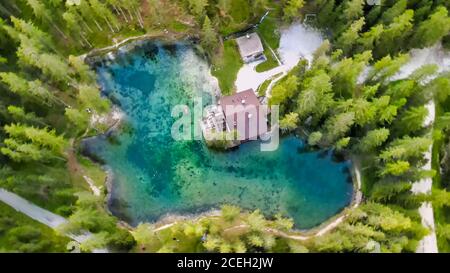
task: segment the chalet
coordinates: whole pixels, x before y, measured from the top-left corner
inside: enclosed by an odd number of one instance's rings
[[[249,63],[260,59],[265,59],[264,53],[264,49],[261,41],[257,33],[249,33],[236,39],[240,54],[242,58],[245,63]]]
[[[202,125],[202,129],[205,136],[214,132],[237,132],[237,141],[234,142],[234,147],[244,142],[257,139],[268,132],[267,119],[267,111],[265,106],[261,107],[259,100],[252,89],[249,89],[229,96],[225,96],[220,99],[217,105],[209,106],[206,110],[206,116],[203,120]]]

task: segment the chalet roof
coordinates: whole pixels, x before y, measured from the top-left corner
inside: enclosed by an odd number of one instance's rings
[[[235,106],[244,105],[249,105],[260,106],[260,103],[253,89],[249,89],[244,91],[238,92],[232,95],[222,97],[219,101],[219,103],[222,107],[224,109],[225,115],[231,114],[233,113],[227,113],[226,107],[224,106],[231,105]]]
[[[243,58],[254,55],[254,54],[261,53],[265,50],[264,49],[260,39],[257,33],[251,33],[237,38],[236,41],[238,45],[239,51],[242,57]]]
[[[222,97],[219,101],[219,103],[223,110],[228,127],[230,130],[237,129],[239,139],[244,141],[252,139],[257,139],[257,137],[267,132],[267,126],[260,128],[259,123],[259,117],[260,103],[252,88],[229,96]],[[264,113],[263,117],[266,125],[266,114]]]

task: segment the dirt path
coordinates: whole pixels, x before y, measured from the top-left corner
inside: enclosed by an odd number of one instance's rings
[[[92,192],[95,196],[100,196],[101,192],[100,188],[96,186],[93,180],[85,174],[83,168],[79,163],[76,157],[75,151],[73,145],[74,147],[74,139],[69,140],[70,147],[67,151],[67,165],[70,173],[81,176],[88,185]]]

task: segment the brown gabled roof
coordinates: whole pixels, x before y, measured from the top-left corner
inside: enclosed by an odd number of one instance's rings
[[[222,97],[219,102],[224,112],[227,124],[230,130],[236,129],[239,137],[242,141],[257,139],[257,137],[267,132],[267,126],[260,128],[259,123],[259,116],[258,112],[260,108],[260,103],[252,88],[229,96]],[[265,124],[267,125],[265,113],[263,116]]]

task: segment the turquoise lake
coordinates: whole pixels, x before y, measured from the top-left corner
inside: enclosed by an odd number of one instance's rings
[[[342,210],[351,200],[353,189],[350,172],[351,162],[335,162],[329,152],[308,152],[303,142],[294,136],[282,138],[278,150],[271,152],[261,152],[259,141],[249,142],[232,151],[218,152],[209,150],[201,140],[176,141],[171,138],[171,128],[175,120],[171,115],[173,105],[184,104],[192,106],[193,97],[202,97],[204,105],[215,101],[213,94],[218,86],[210,75],[207,63],[195,53],[191,46],[183,43],[173,45],[145,42],[129,50],[118,53],[114,60],[108,60],[96,66],[103,93],[119,106],[126,115],[125,129],[112,135],[86,139],[83,144],[84,152],[101,160],[113,169],[113,189],[111,194],[110,209],[118,216],[134,225],[144,221],[155,221],[167,215],[195,214],[219,207],[223,204],[233,204],[249,210],[259,209],[268,217],[281,213],[294,219],[296,228],[305,229],[316,226]]]

